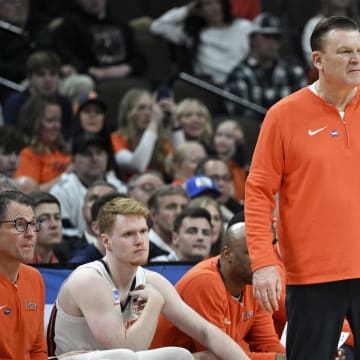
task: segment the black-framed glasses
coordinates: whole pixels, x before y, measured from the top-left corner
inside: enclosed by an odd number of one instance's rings
[[[17,231],[23,233],[27,231],[28,229],[28,227],[29,225],[34,232],[39,232],[41,229],[41,225],[42,225],[41,221],[33,219],[34,220],[28,221],[23,218],[16,218],[18,219],[4,221],[0,221],[0,225],[2,223],[13,223]]]

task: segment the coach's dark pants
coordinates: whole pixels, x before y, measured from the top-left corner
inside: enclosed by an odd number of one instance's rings
[[[355,360],[360,360],[360,279],[352,279],[348,280],[308,285],[288,285],[286,288],[286,308],[288,323],[286,346],[287,360],[334,360],[343,323],[345,316],[348,318],[354,337]]]

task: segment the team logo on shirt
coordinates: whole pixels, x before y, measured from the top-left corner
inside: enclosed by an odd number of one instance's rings
[[[314,130],[309,129],[308,131],[308,135],[311,136],[313,136],[319,133],[327,128],[327,126],[324,126],[324,127]]]
[[[318,134],[327,128],[327,126],[314,130],[309,129],[308,131],[308,135],[312,137],[313,136]],[[331,130],[329,133],[330,136],[333,137],[337,137],[339,135],[339,131],[337,130]]]
[[[243,319],[249,319],[247,318],[253,317],[254,313],[252,309],[251,311],[249,311],[245,313],[244,312]]]
[[[119,294],[117,289],[113,290],[114,304],[112,305],[117,306],[121,305],[120,300]]]
[[[28,300],[27,299],[25,303],[26,307],[26,310],[31,311],[36,311],[37,309],[37,305],[38,304],[32,303]]]

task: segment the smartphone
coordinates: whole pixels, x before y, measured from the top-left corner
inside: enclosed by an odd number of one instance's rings
[[[163,99],[168,99],[172,97],[172,91],[170,87],[166,85],[161,85],[163,86],[158,87],[156,91],[156,101],[158,102]]]

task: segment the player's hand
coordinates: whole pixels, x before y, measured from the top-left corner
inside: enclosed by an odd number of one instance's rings
[[[337,355],[335,359],[336,360],[344,360],[346,359],[345,350],[341,348],[337,350]]]
[[[137,304],[141,304],[145,305],[146,302],[153,301],[162,305],[164,304],[164,299],[162,295],[156,288],[149,284],[143,284],[136,287],[135,290],[129,292],[129,295],[136,299],[134,300]]]
[[[256,270],[253,274],[253,287],[254,295],[258,300],[263,308],[271,314],[279,309],[278,301],[281,295],[281,286],[282,288],[281,278],[278,270],[276,266],[272,265],[273,266],[267,266]]]

